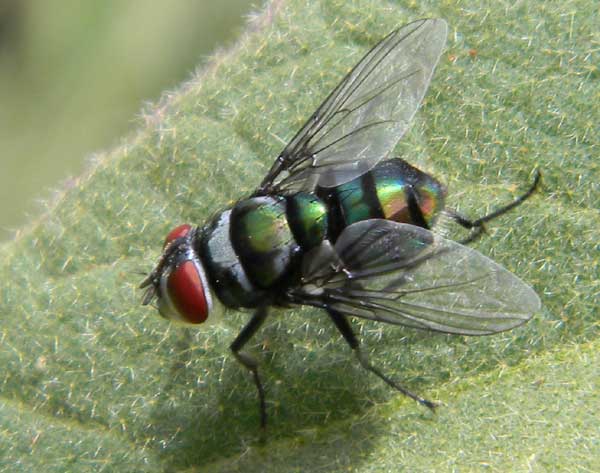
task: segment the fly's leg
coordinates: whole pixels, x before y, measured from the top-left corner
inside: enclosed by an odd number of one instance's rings
[[[258,371],[258,361],[251,355],[245,352],[241,351],[244,346],[252,337],[264,322],[268,314],[267,308],[259,308],[254,314],[251,319],[237,336],[230,346],[232,352],[236,359],[252,373],[253,379],[257,389],[259,398],[260,421],[261,429],[264,431],[266,427],[267,417],[264,390]]]
[[[541,181],[541,173],[537,169],[533,183],[527,191],[508,204],[478,219],[472,220],[452,209],[447,209],[446,212],[449,217],[453,219],[456,223],[465,228],[471,230],[470,234],[464,239],[459,242],[462,244],[467,244],[472,242],[482,235],[485,231],[485,223],[490,221],[517,207],[530,197],[538,188]]]
[[[416,401],[434,411],[438,404],[421,397],[413,393],[397,383],[385,375],[377,368],[371,365],[366,354],[361,351],[359,341],[354,333],[346,316],[332,309],[326,309],[335,325],[357,357],[362,367],[376,375],[391,387]]]

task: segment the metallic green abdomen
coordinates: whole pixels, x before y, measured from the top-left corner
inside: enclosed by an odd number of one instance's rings
[[[421,217],[428,228],[432,227],[438,214],[444,208],[445,189],[436,179],[399,159],[383,162],[372,171],[376,192],[382,211],[382,218],[402,223],[406,223],[423,226],[419,221]],[[415,200],[416,207],[412,208],[407,192],[411,192]],[[415,217],[417,210],[420,215]]]
[[[316,192],[323,199],[330,210],[329,238],[335,241],[345,227],[363,220],[378,218],[430,228],[444,205],[445,189],[438,181],[400,159],[393,159],[379,164],[370,171],[355,179],[334,188],[321,188]]]

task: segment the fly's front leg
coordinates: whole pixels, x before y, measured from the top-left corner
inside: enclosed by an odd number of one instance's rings
[[[327,309],[328,314],[350,347],[356,355],[362,367],[376,375],[391,387],[416,401],[434,411],[438,404],[421,397],[413,393],[397,383],[385,375],[377,368],[371,365],[366,354],[361,351],[359,342],[352,329],[346,316],[334,310]]]
[[[244,346],[252,337],[264,322],[268,314],[268,309],[266,307],[258,309],[230,346],[231,351],[237,360],[251,372],[258,392],[261,428],[266,429],[267,417],[264,390],[258,371],[258,361],[251,355],[245,352],[241,351]]]
[[[541,173],[537,169],[533,183],[527,191],[508,204],[478,219],[472,220],[452,209],[446,209],[446,214],[458,224],[464,228],[471,230],[471,234],[459,242],[462,244],[466,244],[475,240],[485,232],[485,223],[486,223],[500,216],[518,206],[530,197],[537,189],[541,181]]]

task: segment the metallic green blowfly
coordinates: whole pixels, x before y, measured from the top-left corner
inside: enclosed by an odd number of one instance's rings
[[[266,427],[267,417],[264,392],[256,358],[241,350],[266,320],[270,307],[311,306],[325,310],[357,357],[362,366],[405,395],[434,410],[436,404],[413,393],[388,377],[369,361],[353,331],[348,316],[452,334],[481,335],[497,333],[521,325],[540,309],[540,300],[532,288],[504,268],[465,245],[481,234],[485,223],[521,204],[538,188],[539,173],[526,193],[492,213],[473,221],[445,207],[446,189],[439,181],[399,158],[389,159],[395,145],[405,133],[424,96],[446,40],[448,24],[442,19],[423,19],[393,31],[370,50],[330,94],[281,153],[256,191],[200,226],[180,225],[167,235],[159,262],[140,286],[146,289],[143,305],[155,301],[162,316],[194,324],[205,322],[211,311],[214,295],[228,308],[253,310],[252,317],[230,346],[235,358],[252,373],[259,399],[261,426]],[[442,212],[471,233],[461,242],[450,241],[430,231]]]

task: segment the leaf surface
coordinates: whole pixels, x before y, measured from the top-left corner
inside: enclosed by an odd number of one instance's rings
[[[122,145],[97,157],[89,172],[65,190],[49,212],[0,249],[0,411],[0,471],[358,471],[526,470],[598,471],[598,340],[600,199],[598,50],[597,13],[588,1],[526,2],[504,7],[481,2],[468,7],[435,2],[404,7],[373,1],[291,1],[270,3],[234,49],[218,55],[190,81],[148,109],[137,134],[125,138]],[[198,331],[170,325],[149,309],[141,307],[137,285],[159,255],[162,239],[171,228],[184,222],[201,223],[214,212],[255,189],[284,144],[349,68],[382,36],[398,26],[421,17],[443,17],[450,25],[449,42],[415,122],[396,152],[448,184],[450,205],[476,217],[519,194],[538,166],[545,177],[543,191],[514,212],[497,220],[476,248],[532,284],[542,299],[543,311],[524,327],[492,337],[468,338],[437,335],[367,322],[355,324],[374,362],[411,389],[445,404],[435,417],[362,372],[325,316],[316,310],[279,312],[257,337],[253,350],[261,356],[271,423],[266,447],[257,445],[258,413],[252,381],[228,354],[228,346],[249,315],[229,312]]]

